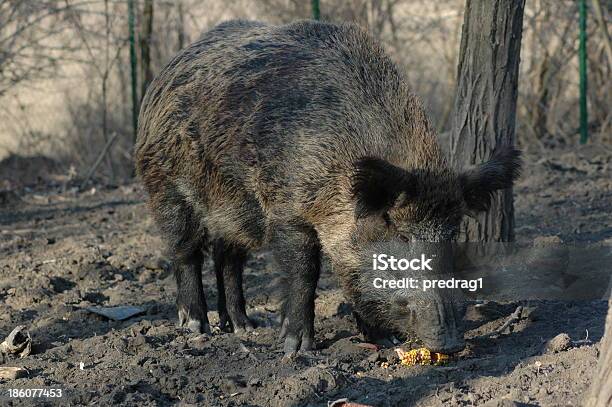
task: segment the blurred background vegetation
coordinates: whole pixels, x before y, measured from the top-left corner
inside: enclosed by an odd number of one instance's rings
[[[41,160],[62,167],[69,177],[84,177],[110,139],[114,141],[96,173],[98,179],[115,182],[131,177],[133,132],[130,69],[130,49],[127,0],[0,0],[0,160],[30,159],[32,166]],[[422,97],[439,132],[447,132],[454,99],[458,52],[465,2],[461,0],[320,0],[321,19],[334,22],[351,21],[364,27],[383,43],[391,56],[404,70],[414,92]],[[535,152],[576,144],[579,138],[578,2],[573,0],[526,0],[521,56],[517,128],[517,141],[522,149]],[[235,18],[254,19],[272,23],[282,23],[312,17],[311,2],[306,0],[133,0],[135,20],[135,41],[138,66],[138,100],[150,76],[156,74],[179,50],[222,21]],[[588,97],[590,138],[608,144],[611,140],[609,37],[605,26],[610,14],[610,2],[588,0]]]

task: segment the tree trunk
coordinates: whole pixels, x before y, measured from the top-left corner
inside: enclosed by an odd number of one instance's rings
[[[140,98],[144,97],[146,89],[153,78],[153,74],[151,68],[151,51],[150,53],[152,37],[153,17],[153,0],[145,0],[144,4],[142,25],[140,39],[141,61],[141,75],[142,81]]]
[[[609,305],[606,323],[605,333],[600,345],[600,353],[598,365],[592,384],[584,404],[585,407],[607,407],[612,406],[612,296],[607,304]]]
[[[497,145],[513,145],[515,138],[515,124],[518,75],[524,4],[526,0],[467,0],[466,4],[458,66],[457,85],[451,133],[451,163],[458,168],[464,168],[487,160]],[[514,216],[512,188],[494,194],[490,210],[474,219],[466,220],[462,226],[461,240],[479,242],[505,242],[514,240]]]

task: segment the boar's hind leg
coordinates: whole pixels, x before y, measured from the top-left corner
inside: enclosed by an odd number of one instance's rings
[[[177,285],[177,302],[179,325],[200,333],[210,333],[210,328],[207,316],[207,305],[205,299],[202,282],[202,266],[203,262],[202,241],[205,237],[205,230],[201,230],[200,223],[194,214],[191,206],[171,187],[167,187],[162,194],[152,197],[152,203],[157,209],[153,212],[163,237],[168,247],[172,262]]]
[[[226,330],[232,328],[234,332],[248,331],[253,329],[253,324],[246,315],[245,300],[243,290],[242,277],[244,266],[246,259],[246,251],[242,248],[227,242],[222,239],[217,239],[214,246],[214,264],[216,276],[218,293],[218,309],[221,329]]]
[[[179,325],[188,327],[191,330],[198,333],[210,333],[210,328],[207,316],[207,307],[203,290],[201,273],[203,256],[201,251],[198,250],[190,255],[175,259],[175,267],[174,271],[177,283],[177,304],[179,319]]]
[[[314,309],[315,293],[320,271],[320,247],[316,232],[307,226],[298,226],[285,224],[276,229],[272,240],[275,257],[285,277],[285,288],[280,338],[285,338],[284,347],[285,354],[291,354],[300,350],[309,350],[313,348],[314,342]]]

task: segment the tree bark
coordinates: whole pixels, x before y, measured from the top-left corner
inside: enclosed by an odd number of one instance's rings
[[[514,145],[518,74],[524,5],[525,0],[467,0],[463,25],[457,79],[457,89],[452,118],[451,141],[451,164],[458,168],[464,168],[487,160],[497,145]],[[460,240],[478,242],[505,242],[514,240],[514,214],[512,188],[495,194],[489,211],[463,223]]]
[[[605,333],[600,345],[600,353],[598,365],[592,384],[584,404],[585,407],[608,407],[612,405],[612,296],[608,303],[609,306],[607,316]]]
[[[142,82],[141,85],[141,93],[140,98],[144,97],[146,89],[153,78],[153,74],[151,68],[151,48],[153,19],[153,0],[145,0],[144,3],[143,16],[140,39]]]

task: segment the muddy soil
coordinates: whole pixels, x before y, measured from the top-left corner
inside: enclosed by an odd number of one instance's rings
[[[316,303],[316,350],[283,364],[281,346],[277,343],[279,300],[277,295],[280,276],[266,251],[252,254],[244,271],[249,313],[260,327],[241,336],[216,330],[212,335],[195,335],[176,327],[175,286],[157,233],[143,203],[143,191],[136,182],[113,187],[97,185],[82,192],[60,181],[2,192],[0,206],[0,340],[18,325],[27,325],[33,340],[32,354],[26,357],[0,356],[0,366],[19,366],[28,369],[26,378],[0,381],[0,405],[40,404],[44,399],[11,400],[5,396],[8,388],[63,388],[62,405],[98,404],[103,405],[320,406],[341,398],[371,406],[424,406],[521,405],[556,406],[579,405],[594,373],[607,305],[605,301],[543,301],[526,303],[520,320],[503,333],[488,338],[476,337],[498,328],[519,304],[487,304],[487,312],[471,312],[467,350],[444,366],[399,366],[392,346],[375,350],[362,346],[351,311],[329,270],[325,270],[320,281]],[[527,168],[516,189],[516,235],[521,241],[554,234],[566,242],[611,242],[612,185],[610,148],[596,145],[526,157]],[[87,306],[141,305],[145,313],[124,321],[112,321],[86,311]],[[203,278],[213,325],[217,322],[215,282],[211,263],[208,259]],[[547,349],[547,341],[561,333],[567,333],[573,342],[556,350]],[[5,172],[0,177],[16,177]]]

